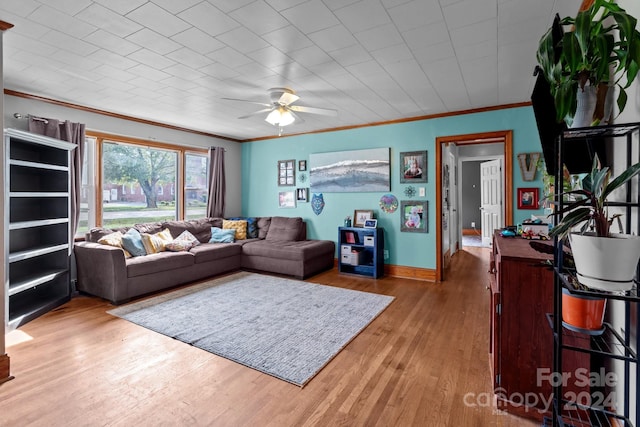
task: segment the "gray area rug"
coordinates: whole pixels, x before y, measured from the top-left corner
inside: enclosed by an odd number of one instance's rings
[[[297,385],[304,386],[337,354],[393,301],[394,297],[251,273],[242,272],[113,309],[109,313],[144,327]]]

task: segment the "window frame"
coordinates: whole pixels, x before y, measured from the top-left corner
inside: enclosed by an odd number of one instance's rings
[[[103,143],[118,143],[141,146],[147,148],[177,151],[177,175],[175,185],[180,190],[176,192],[176,214],[178,220],[184,220],[186,214],[185,167],[185,158],[187,154],[194,154],[203,155],[208,157],[208,149],[204,148],[186,146],[163,142],[160,142],[93,131],[86,131],[86,137],[95,139],[95,152],[93,157],[94,163],[93,167],[95,179],[95,189],[93,207],[93,222],[97,227],[101,227],[103,223],[102,189],[103,183]],[[91,216],[91,208],[89,212]],[[91,225],[91,218],[89,222]]]

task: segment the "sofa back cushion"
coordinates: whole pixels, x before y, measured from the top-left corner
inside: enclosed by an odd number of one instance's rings
[[[301,237],[305,234],[302,230],[305,225],[301,217],[295,217],[291,218],[285,217],[271,217],[271,222],[266,237],[267,242],[275,240],[282,241],[293,241],[302,240]]]
[[[263,239],[265,239],[267,235],[269,228],[271,220],[271,217],[259,217],[257,222],[258,232],[258,238]]]
[[[188,231],[198,239],[202,243],[208,242],[211,236],[211,223],[206,219],[202,219],[200,220],[176,221],[166,221],[162,223],[163,228],[168,228],[173,238],[176,238],[182,234],[185,230]]]

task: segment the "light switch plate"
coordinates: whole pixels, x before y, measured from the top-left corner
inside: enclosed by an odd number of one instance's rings
[[[419,190],[419,196],[421,197],[425,197],[426,194],[425,187],[420,187]]]

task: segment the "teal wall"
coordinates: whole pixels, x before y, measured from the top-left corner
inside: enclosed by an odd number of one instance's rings
[[[308,237],[316,239],[325,239],[337,241],[337,227],[342,225],[346,215],[353,216],[354,209],[373,210],[379,226],[385,228],[385,248],[389,250],[389,258],[384,261],[389,264],[432,269],[436,267],[435,225],[435,137],[505,130],[513,130],[514,198],[518,187],[542,187],[540,173],[536,175],[537,182],[523,182],[516,157],[518,153],[541,151],[534,115],[530,106],[494,111],[339,131],[277,138],[242,144],[242,211],[244,216],[301,216],[308,224]],[[278,187],[277,182],[277,161],[286,159],[309,160],[309,154],[314,153],[374,148],[391,147],[391,192],[400,200],[428,200],[429,233],[400,232],[400,209],[391,214],[384,213],[379,207],[379,201],[384,192],[368,193],[324,193],[325,207],[322,213],[316,216],[312,211],[310,203],[298,203],[296,208],[278,208],[278,191],[291,190],[295,187]],[[400,184],[399,179],[399,152],[428,150],[428,183]],[[426,197],[407,198],[403,191],[409,185],[426,187]],[[514,200],[514,222],[520,222],[532,213],[542,214],[542,211],[518,210]],[[304,184],[297,181],[296,187],[309,187],[307,170],[307,180]],[[285,130],[296,131],[294,126]]]

